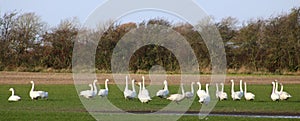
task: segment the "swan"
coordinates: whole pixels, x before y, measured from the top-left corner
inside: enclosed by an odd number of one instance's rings
[[[148,103],[151,99],[149,95],[149,94],[144,93],[142,90],[142,86],[141,82],[138,83],[139,87],[139,91],[138,98],[142,103]]]
[[[96,96],[97,92],[98,92],[97,88],[96,83],[98,80],[94,80],[93,85],[93,97]]]
[[[254,100],[255,96],[253,93],[249,92],[247,92],[247,85],[245,81],[244,83],[244,87],[245,89],[244,94],[245,92],[244,96],[246,100]]]
[[[200,96],[201,97],[207,93],[203,90],[201,90],[201,84],[202,83],[198,82],[197,83],[199,87],[197,91],[197,95],[199,98],[200,100]]]
[[[192,82],[191,85],[191,92],[187,92],[186,91],[185,96],[187,99],[191,99],[194,95],[194,87],[193,89],[194,82]]]
[[[98,95],[102,97],[106,97],[108,94],[108,84],[107,84],[109,80],[110,79],[106,79],[105,82],[105,89],[100,89]]]
[[[234,92],[234,82],[235,81],[231,80],[232,85],[231,88],[231,96],[233,100],[240,100],[242,98],[243,94],[244,93],[240,91]]]
[[[132,83],[132,90],[129,90],[128,87],[128,78],[126,75],[126,83],[125,87],[124,94],[125,99],[132,99],[136,97],[136,93],[134,84],[135,80],[133,78]]]
[[[30,94],[29,94],[31,98],[32,99],[44,98],[42,99],[46,98],[47,100],[48,96],[48,92],[44,91],[34,91],[34,83],[35,82],[31,81],[32,87],[30,91]]]
[[[180,86],[181,86],[181,88],[182,94],[174,94],[170,95],[167,99],[177,103],[178,105],[179,103],[179,102],[183,100],[185,98],[185,94],[182,82]]]
[[[206,84],[206,91],[205,95],[202,96],[199,100],[200,103],[203,104],[208,105],[210,101],[209,89],[207,88],[209,88],[209,84]]]
[[[124,98],[127,99],[131,99],[130,96],[131,95],[133,91],[128,89],[128,76],[126,76],[125,84],[125,88],[123,94],[124,94]]]
[[[145,88],[145,79],[143,75],[142,78],[142,83],[143,81],[142,86],[143,86],[142,89],[143,94],[148,95],[149,95],[149,91]]]
[[[16,95],[14,95],[14,90],[15,89],[11,88],[8,90],[12,92],[11,96],[8,98],[8,101],[17,101],[21,100],[21,97]]]
[[[86,98],[90,98],[94,97],[93,85],[91,84],[89,84],[90,90],[81,91],[80,94],[80,96],[82,96]]]
[[[272,91],[271,98],[273,101],[279,101],[280,97],[278,93],[275,92],[275,82],[272,82],[273,87]]]
[[[220,83],[221,87],[222,85],[221,91],[219,97],[220,101],[225,100],[227,100],[228,97],[226,92],[224,92],[224,83]]]
[[[156,94],[156,96],[160,97],[161,98],[166,98],[169,93],[168,86],[168,84],[166,80],[164,80],[163,85],[164,83],[164,87],[163,90],[159,90]]]
[[[281,89],[279,93],[280,99],[281,100],[286,100],[290,98],[291,97],[292,97],[290,94],[284,91],[283,90],[283,85],[284,84],[280,83],[281,87]]]

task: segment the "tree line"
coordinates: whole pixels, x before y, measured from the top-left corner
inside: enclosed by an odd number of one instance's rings
[[[127,33],[135,29],[152,25],[160,25],[168,27],[177,32],[188,41],[195,53],[202,73],[209,73],[211,69],[210,58],[209,52],[205,43],[194,27],[187,23],[173,23],[167,20],[159,18],[149,20],[138,23],[131,22],[127,23],[115,23],[109,22],[107,28],[100,27],[96,30],[90,31],[82,26],[76,18],[62,20],[57,26],[49,27],[39,16],[34,13],[22,13],[15,11],[3,13],[0,19],[0,71],[70,71],[72,67],[72,55],[75,41],[79,41],[78,36],[83,33],[87,34],[86,38],[94,41],[98,41],[97,46],[95,60],[95,65],[98,70],[102,72],[111,72],[111,60],[113,51],[120,39]],[[253,19],[245,22],[241,25],[237,19],[230,17],[225,18],[218,22],[211,22],[205,27],[216,26],[220,33],[225,47],[227,63],[227,69],[229,73],[273,73],[277,74],[296,73],[300,71],[300,8],[292,8],[289,13],[283,14],[265,19],[259,18]],[[179,63],[174,54],[166,48],[156,45],[148,45],[140,48],[131,56],[129,66],[130,71],[134,73],[147,72],[153,65],[161,65],[169,72],[179,73],[180,69]],[[166,37],[172,38],[170,35]]]

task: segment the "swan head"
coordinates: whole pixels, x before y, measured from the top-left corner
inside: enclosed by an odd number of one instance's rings
[[[133,78],[132,82],[134,83],[135,81]]]
[[[163,83],[166,84],[167,84],[167,81],[165,79]]]
[[[275,83],[276,82],[272,82],[273,86]]]
[[[233,80],[229,80],[233,83],[235,81]]]
[[[108,79],[104,80],[107,82],[110,80]]]
[[[99,80],[94,80],[94,84],[95,83]]]
[[[138,85],[141,86],[141,82],[138,82]]]
[[[32,84],[35,82],[31,81],[29,82]]]
[[[88,85],[91,87],[94,85],[90,84]]]
[[[200,85],[200,82],[197,82],[198,85]]]
[[[12,88],[10,88],[9,91],[14,91],[14,89]]]

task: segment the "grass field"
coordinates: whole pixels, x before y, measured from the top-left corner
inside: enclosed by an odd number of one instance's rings
[[[32,101],[28,94],[32,85],[28,84],[26,85],[0,85],[0,120],[6,121],[19,120],[81,120],[79,121],[88,120],[94,120],[93,118],[85,109],[77,95],[76,90],[74,85],[37,85],[36,89],[45,90],[49,92],[49,100],[44,100]],[[230,100],[218,102],[213,111],[215,113],[241,113],[245,114],[250,113],[279,115],[300,115],[300,95],[297,95],[300,89],[300,85],[285,85],[285,90],[289,92],[293,97],[287,101],[274,102],[270,100],[271,85],[249,85],[248,90],[256,94],[256,99],[250,102],[245,100],[237,101]],[[154,97],[152,101],[147,104],[140,103],[138,99],[136,99],[129,101],[125,101],[123,95],[122,91],[118,89],[116,85],[109,85],[109,95],[107,98],[116,106],[121,109],[128,111],[153,111],[158,110],[166,106],[170,101]],[[263,118],[259,119],[234,117],[228,117],[210,116],[205,119],[212,120],[222,120],[226,119],[231,120],[263,120],[261,121],[270,120],[290,120],[288,119],[273,119]],[[21,102],[8,102],[7,100],[10,94],[8,90],[11,87],[15,88],[16,94],[22,97]],[[201,106],[197,101],[197,97],[188,111],[199,111]],[[184,116],[179,120],[184,120],[189,121],[194,120],[198,120],[198,116]],[[170,85],[169,89],[171,93],[177,93],[178,85]],[[229,86],[225,86],[225,91],[229,94],[230,90]],[[101,101],[100,96],[95,99],[91,101]]]

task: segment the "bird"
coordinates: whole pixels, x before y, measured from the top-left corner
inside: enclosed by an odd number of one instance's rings
[[[199,87],[197,91],[197,95],[199,98],[200,100],[200,96],[201,97],[207,93],[203,90],[201,90],[201,84],[202,83],[198,82],[197,83]]]
[[[240,82],[240,90],[242,97],[244,94],[242,86],[243,84],[241,79]]]
[[[187,99],[191,99],[194,95],[194,87],[193,89],[194,82],[192,82],[191,85],[191,92],[185,92],[185,96]]]
[[[244,87],[245,91],[244,92],[244,96],[246,100],[254,100],[255,99],[255,95],[253,93],[249,92],[247,92],[247,85],[245,81],[244,83]]]
[[[110,79],[106,79],[105,82],[105,89],[100,89],[98,95],[102,97],[106,97],[108,94],[108,84],[107,84],[109,80]]]
[[[221,91],[219,96],[219,100],[222,101],[223,100],[227,100],[228,98],[227,94],[228,93],[224,92],[224,83],[220,83],[221,87],[222,85]]]
[[[14,95],[14,90],[15,89],[11,88],[8,90],[12,92],[12,93],[10,97],[9,96],[8,101],[17,101],[21,100],[21,97],[17,95]]]
[[[42,99],[46,98],[47,100],[48,96],[48,92],[44,91],[34,91],[34,81],[30,81],[30,82],[32,85],[32,87],[29,94],[32,100],[35,99],[42,98]]]
[[[169,93],[167,80],[164,80],[163,85],[164,83],[164,88],[163,89],[158,91],[156,94],[156,96],[162,98],[166,98]]]
[[[80,94],[80,96],[82,96],[86,98],[93,98],[94,96],[93,85],[91,84],[89,84],[90,90],[81,91]]]
[[[232,85],[231,88],[231,96],[233,100],[240,100],[242,98],[243,94],[243,92],[239,91],[235,92],[234,89],[234,82],[235,81],[231,80]]]
[[[287,100],[292,97],[290,94],[284,91],[283,90],[283,85],[284,84],[280,83],[281,87],[281,89],[279,93],[280,99],[281,100]]]
[[[275,92],[275,88],[276,90],[275,86],[275,82],[272,82],[273,87],[272,91],[271,96],[272,101],[279,101],[280,97],[278,93]]]
[[[203,104],[208,105],[210,101],[209,89],[207,88],[209,88],[209,84],[206,84],[206,91],[205,96],[204,94],[201,98],[200,96],[199,103]]]
[[[125,88],[123,93],[126,100],[127,99],[132,99],[136,97],[136,93],[134,84],[135,80],[133,78],[132,83],[132,90],[129,90],[128,87],[128,76],[126,76]]]
[[[182,93],[180,94],[174,94],[170,95],[167,99],[177,103],[178,105],[180,101],[184,100],[185,96],[184,87],[183,89],[183,84],[182,83],[180,84],[181,90]]]
[[[144,103],[148,103],[151,99],[149,95],[149,94],[144,93],[142,90],[142,86],[141,82],[138,82],[139,87],[139,91],[138,98],[140,101],[140,102]]]

